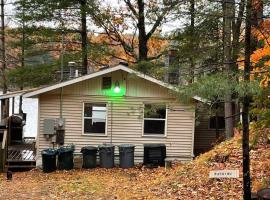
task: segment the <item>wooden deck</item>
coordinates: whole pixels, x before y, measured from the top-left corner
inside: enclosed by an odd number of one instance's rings
[[[35,162],[36,160],[36,154],[35,143],[35,139],[31,138],[25,138],[22,144],[10,145],[8,148],[7,162]]]

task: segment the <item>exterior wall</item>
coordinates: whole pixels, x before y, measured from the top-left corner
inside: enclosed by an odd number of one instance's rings
[[[210,116],[208,112],[210,109],[209,107],[205,105],[204,108],[205,106],[204,110],[198,110],[196,114],[198,118],[197,120],[199,124],[196,127],[195,125],[194,145],[194,152],[195,156],[200,155],[198,154],[203,153],[211,149],[216,142],[221,139],[220,137],[224,134],[224,130],[218,130],[218,136],[215,129],[210,129],[209,126],[209,120]],[[220,111],[219,109],[219,115],[222,116],[224,115],[222,108]]]
[[[187,161],[193,159],[193,142],[195,114],[193,107],[179,104],[170,92],[166,89],[141,79],[125,74],[117,73],[113,75],[113,80],[117,77],[125,77],[126,96],[120,97],[107,97],[101,94],[100,88],[101,78],[85,81],[74,85],[68,86],[63,89],[63,118],[65,118],[65,145],[71,144],[75,144],[77,153],[83,146],[92,145],[96,146],[103,143],[109,143],[112,138],[112,144],[119,145],[117,144],[131,143],[136,145],[135,152],[135,162],[142,162],[143,156],[143,144],[148,143],[162,143],[166,144],[167,152],[167,156],[183,161]],[[82,135],[83,102],[91,102],[96,103],[103,102],[107,103],[107,136],[100,136]],[[44,94],[39,97],[40,108],[39,123],[38,152],[37,165],[41,165],[41,158],[40,153],[42,150],[52,146],[51,141],[46,139],[43,133],[44,124],[44,119],[51,118],[59,118],[60,112],[60,89],[49,93]],[[143,103],[166,103],[168,108],[167,111],[167,136],[142,136],[143,128]],[[115,152],[118,153],[117,147]]]
[[[214,129],[209,129],[209,116],[205,114],[201,113],[201,115],[199,118],[199,124],[195,127],[194,144],[194,154],[197,155],[206,151],[210,150],[217,139],[216,132],[216,130]]]

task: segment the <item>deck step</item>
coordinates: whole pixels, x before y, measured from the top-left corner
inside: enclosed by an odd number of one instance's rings
[[[24,163],[29,163],[36,162],[36,160],[8,160],[5,162],[10,163],[19,163],[17,162]]]
[[[24,168],[25,170],[25,168],[29,169],[27,168],[32,169],[36,167],[35,165],[8,165],[10,166],[5,166],[5,168],[10,169],[14,169],[15,168],[17,169],[22,168],[20,169]]]
[[[10,160],[12,161],[7,161],[5,167],[8,168],[35,168],[36,166],[36,162],[34,161],[18,161]]]

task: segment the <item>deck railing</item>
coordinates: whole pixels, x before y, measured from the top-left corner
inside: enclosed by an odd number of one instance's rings
[[[34,162],[36,158],[36,157],[35,138],[29,137],[25,137],[27,138],[24,138],[22,143],[20,144],[12,145],[8,146],[8,154],[7,161],[10,162]]]

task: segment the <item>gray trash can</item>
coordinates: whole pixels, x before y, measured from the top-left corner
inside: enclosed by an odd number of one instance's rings
[[[119,148],[120,165],[121,168],[129,168],[134,166],[134,153],[135,145],[131,144],[123,144],[118,146]]]
[[[114,150],[115,146],[111,144],[103,144],[105,145],[100,145],[98,146],[99,150],[100,166],[104,168],[113,168],[114,166]]]
[[[82,167],[87,169],[88,168],[95,168],[96,166],[97,147],[91,146],[86,146],[81,149],[81,153],[83,154],[83,165]]]

